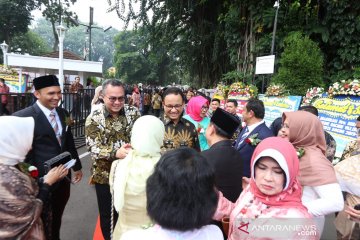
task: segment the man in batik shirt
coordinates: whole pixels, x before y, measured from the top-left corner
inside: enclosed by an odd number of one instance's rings
[[[96,110],[86,120],[85,127],[86,143],[89,149],[93,163],[91,171],[91,183],[95,184],[100,216],[100,223],[102,232],[105,239],[110,239],[111,219],[111,196],[109,184],[109,177],[112,161],[119,159],[125,158],[129,150],[130,146],[131,130],[136,119],[140,116],[140,112],[134,107],[125,105],[125,90],[123,85],[120,81],[111,79],[104,82],[102,86],[102,91],[104,104],[103,108]],[[114,216],[114,226],[118,217]]]
[[[175,87],[167,88],[163,95],[164,118],[162,119],[165,126],[165,133],[163,149],[164,151],[173,149],[178,148],[184,146],[193,148],[200,151],[200,147],[199,143],[198,134],[196,130],[194,125],[189,121],[183,118],[182,118],[184,107],[185,99],[181,89]]]

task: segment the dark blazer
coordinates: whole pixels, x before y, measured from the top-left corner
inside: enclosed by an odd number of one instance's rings
[[[227,199],[235,203],[239,196],[242,190],[242,169],[243,165],[240,158],[240,154],[232,145],[232,140],[223,140],[212,145],[209,149],[202,152],[201,153],[213,167],[215,172],[215,183],[216,187],[220,190]]]
[[[252,146],[251,144],[246,143],[245,139],[240,145],[239,142],[240,140],[245,131],[246,128],[243,128],[238,137],[235,144],[235,148],[239,151],[243,165],[243,176],[248,177],[250,177],[250,163],[252,155],[256,146]],[[265,123],[262,123],[253,130],[248,136],[249,137],[256,133],[258,134],[257,138],[261,140],[265,139],[265,138],[273,136],[273,134],[271,130],[267,127]]]
[[[65,119],[69,116],[68,112],[62,108],[55,108],[58,114],[61,121],[62,126],[61,143],[61,147],[57,139],[54,131],[52,127],[47,118],[36,103],[31,106],[14,113],[13,116],[26,117],[33,117],[35,121],[34,140],[33,139],[32,149],[26,157],[25,161],[37,167],[39,171],[39,176],[43,176],[45,174],[43,165],[45,161],[50,159],[66,151],[70,152],[72,158],[76,159],[76,163],[73,167],[73,171],[77,171],[82,168],[80,160],[75,146],[73,137],[70,126],[66,127]]]

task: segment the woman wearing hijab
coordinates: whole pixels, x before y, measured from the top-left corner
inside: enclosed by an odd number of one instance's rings
[[[42,211],[43,204],[47,199],[50,185],[67,175],[68,171],[63,166],[54,168],[42,179],[40,191],[36,179],[37,169],[23,162],[32,145],[35,122],[32,117],[23,118],[8,116],[0,117],[0,125],[2,128],[0,136],[0,239],[35,239],[40,240],[45,239],[43,224],[40,216]]]
[[[200,147],[201,151],[203,151],[209,149],[209,148],[205,135],[206,130],[210,122],[210,120],[206,115],[209,108],[209,103],[207,99],[201,96],[195,96],[190,99],[187,105],[186,111],[186,115],[183,117],[188,120],[194,124],[198,132]]]
[[[331,163],[325,156],[326,146],[323,128],[322,124],[316,116],[308,112],[300,111],[283,113],[283,124],[278,136],[288,140],[297,150],[301,156],[299,157],[300,165],[300,175],[299,179],[303,189],[302,201],[312,216],[316,217],[317,224],[321,233],[324,226],[324,216],[328,214],[343,210],[344,202],[340,187],[336,178],[334,168]]]
[[[301,194],[302,188],[297,178],[299,169],[299,163],[296,152],[293,146],[287,141],[277,137],[271,137],[264,140],[256,147],[251,160],[251,176],[249,185],[243,191],[235,204],[224,198],[221,192],[219,192],[219,201],[217,210],[214,216],[214,220],[220,220],[226,216],[230,216],[228,240],[247,239],[315,239],[316,232],[316,228],[313,227],[311,217],[306,208],[301,202]],[[301,229],[294,229],[293,225],[300,225],[306,227],[314,235],[309,237],[302,235]],[[287,225],[289,229],[284,228],[279,231],[271,231],[275,227]],[[262,227],[260,226],[267,226],[267,230]]]
[[[113,200],[115,210],[120,214],[114,230],[113,239],[120,239],[121,235],[128,230],[140,227],[151,223],[146,211],[146,180],[152,173],[155,165],[161,157],[160,152],[160,147],[162,146],[165,131],[163,122],[154,116],[147,115],[139,118],[134,124],[132,131],[131,142],[132,149],[124,159],[115,161],[112,165],[109,182],[112,190]]]
[[[102,90],[102,86],[98,86],[95,90],[94,96],[91,102],[91,113],[92,113],[96,110],[102,107],[103,105],[103,100],[101,96]]]

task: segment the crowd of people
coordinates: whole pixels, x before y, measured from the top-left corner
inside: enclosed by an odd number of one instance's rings
[[[360,167],[358,147],[354,147],[338,165],[333,166],[335,142],[329,133],[325,132],[314,108],[302,108],[298,111],[285,113],[268,128],[264,122],[265,110],[262,100],[251,98],[245,105],[241,116],[237,115],[237,101],[227,100],[223,110],[220,106],[220,102],[192,89],[185,91],[176,87],[169,87],[161,90],[137,86],[130,89],[117,79],[105,80],[96,90],[91,105],[91,112],[85,122],[86,145],[92,160],[90,184],[94,184],[99,211],[101,231],[104,239],[210,239],[319,239],[324,231],[325,215],[336,214],[335,226],[340,239],[357,239],[360,235]],[[37,100],[33,105],[10,116],[0,118],[4,130],[0,136],[0,239],[60,239],[61,218],[70,194],[70,182],[77,183],[82,179],[82,166],[75,147],[70,125],[66,123],[70,113],[57,106],[62,96],[58,80],[55,76],[49,75],[34,79],[35,96]],[[76,160],[74,166],[60,165],[48,171],[44,168],[44,162],[66,151]]]

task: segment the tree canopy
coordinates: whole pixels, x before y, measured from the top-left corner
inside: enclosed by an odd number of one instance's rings
[[[127,23],[131,21],[135,22],[135,26],[147,31],[145,42],[152,46],[157,46],[169,56],[168,66],[176,66],[188,75],[195,86],[212,86],[223,78],[224,74],[234,72],[233,76],[242,76],[242,81],[251,81],[256,84],[259,77],[254,75],[256,57],[260,56],[269,55],[274,24],[275,10],[273,0],[221,0],[217,1],[207,0],[144,0],[140,1],[132,0],[126,6],[124,0],[110,0],[110,10],[117,12],[120,18]],[[330,0],[314,0],[306,1],[297,0],[293,1],[280,1],[278,20],[275,42],[275,52],[277,64],[284,49],[284,40],[289,32],[301,31],[319,46],[324,56],[324,60],[322,80],[327,84],[340,78],[352,76],[360,64],[359,54],[360,48],[359,36],[360,32],[360,2],[353,0],[334,1]],[[140,4],[140,10],[136,12],[135,4]],[[152,48],[150,52],[156,49]]]

